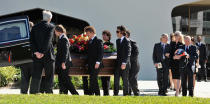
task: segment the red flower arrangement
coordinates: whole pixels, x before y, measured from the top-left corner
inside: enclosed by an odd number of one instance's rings
[[[86,34],[82,34],[77,36],[75,35],[73,35],[73,37],[69,39],[69,41],[71,44],[71,50],[74,52],[79,53],[83,53],[87,50],[88,40],[89,40],[87,35]]]

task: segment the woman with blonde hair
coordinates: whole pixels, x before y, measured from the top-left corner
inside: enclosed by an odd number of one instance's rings
[[[175,35],[175,41],[170,43],[171,50],[170,55],[170,66],[172,73],[172,77],[174,85],[174,87],[176,91],[175,96],[178,96],[180,93],[181,82],[180,78],[179,65],[179,60],[177,60],[173,58],[176,50],[182,45],[184,44],[184,39],[182,33],[180,31],[176,31],[174,37]]]

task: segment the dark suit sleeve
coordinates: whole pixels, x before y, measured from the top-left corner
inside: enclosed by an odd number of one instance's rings
[[[133,54],[132,52],[133,55],[131,56],[138,56],[139,54],[139,52],[137,44],[135,41],[132,41],[132,48]]]
[[[69,52],[68,48],[69,50],[68,46],[69,48],[68,44],[68,40],[67,40],[64,38],[63,38],[60,43],[60,46],[63,48],[60,48],[61,50],[60,49],[61,53],[61,62],[63,63],[64,62],[65,63],[68,57],[68,50]]]
[[[37,46],[35,40],[34,33],[35,29],[34,31],[33,27],[30,33],[30,41],[31,49],[33,53],[38,51],[37,48]]]
[[[208,60],[207,52],[205,43],[204,46],[204,54],[205,60]]]
[[[193,46],[191,52],[192,52],[190,56],[189,63],[191,65],[193,65],[193,63],[198,57],[198,55],[196,51],[197,50],[195,46]]]
[[[123,50],[124,55],[123,53],[123,58],[122,62],[125,63],[127,63],[128,59],[128,58],[131,54],[131,46],[130,41],[127,40],[125,43]]]
[[[97,48],[98,54],[97,52],[97,57],[96,62],[102,62],[104,51],[103,44],[102,40],[98,40],[97,46],[98,44]]]
[[[52,40],[54,32],[54,27],[52,26],[50,26],[48,31],[46,33],[45,40],[43,44],[43,46],[41,52],[41,53],[45,53],[48,49]]]
[[[157,63],[156,49],[156,45],[155,43],[153,50],[153,62],[154,64]]]

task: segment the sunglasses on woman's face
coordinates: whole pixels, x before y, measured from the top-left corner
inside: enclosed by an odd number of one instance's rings
[[[120,33],[120,31],[116,31],[116,33]]]

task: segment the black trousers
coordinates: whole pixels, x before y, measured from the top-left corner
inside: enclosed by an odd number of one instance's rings
[[[68,68],[64,70],[60,67],[55,67],[59,69],[55,69],[58,70],[58,78],[59,84],[60,94],[68,94],[68,91],[70,91],[72,95],[79,95],[74,86],[72,82],[71,81],[71,77],[69,75],[69,68]]]
[[[157,81],[159,89],[159,94],[165,94],[167,90],[168,82],[169,69],[166,64],[167,63],[163,62],[162,63],[163,68],[159,69],[158,68],[156,69],[157,73]]]
[[[32,75],[33,63],[31,62],[32,63],[27,63],[20,66],[21,70],[21,92],[20,90],[21,94],[27,94],[28,92],[30,80]]]
[[[133,91],[134,95],[135,95],[139,93],[138,84],[138,73],[139,75],[140,68],[139,64],[138,59],[132,60],[131,58],[131,67],[129,71],[129,86],[130,84],[129,92],[131,95],[131,89]]]
[[[118,96],[119,90],[120,81],[120,77],[122,77],[123,83],[123,94],[124,96],[129,95],[129,75],[130,63],[129,61],[126,65],[126,69],[124,70],[121,69],[121,64],[123,63],[119,62],[118,61],[118,65],[114,73],[114,96]]]
[[[90,81],[89,94],[92,95],[99,95],[100,97],[100,91],[98,81],[98,74],[100,70],[101,69],[95,69],[95,64],[90,64],[88,67],[88,69],[90,73]]]
[[[199,60],[199,65],[200,63],[201,68],[199,68],[197,76],[199,81],[200,80],[203,78],[205,81],[207,78],[207,71],[206,64],[204,60]]]
[[[41,81],[40,88],[39,92],[42,93],[47,93],[46,90],[47,92],[46,87],[46,77],[44,76],[42,76]]]
[[[33,66],[32,79],[30,89],[30,93],[33,94],[39,93],[41,80],[42,70],[45,69],[45,73],[46,83],[45,81],[46,89],[46,93],[53,93],[53,88],[54,72],[55,65],[54,61],[50,61],[46,62],[42,61],[34,61],[33,64],[34,68]]]
[[[101,78],[103,91],[104,92],[104,96],[105,96],[109,95],[110,83],[110,76],[102,76]]]
[[[84,96],[85,95],[90,95],[89,87],[88,82],[88,76],[84,76],[82,77],[83,83]]]
[[[193,96],[194,95],[193,92],[194,87],[193,86],[193,72],[191,68],[191,66],[187,66],[183,68],[180,68],[181,72],[180,70],[181,74],[181,81],[182,91],[182,95],[185,96],[187,95],[187,88],[189,91],[189,96]]]

